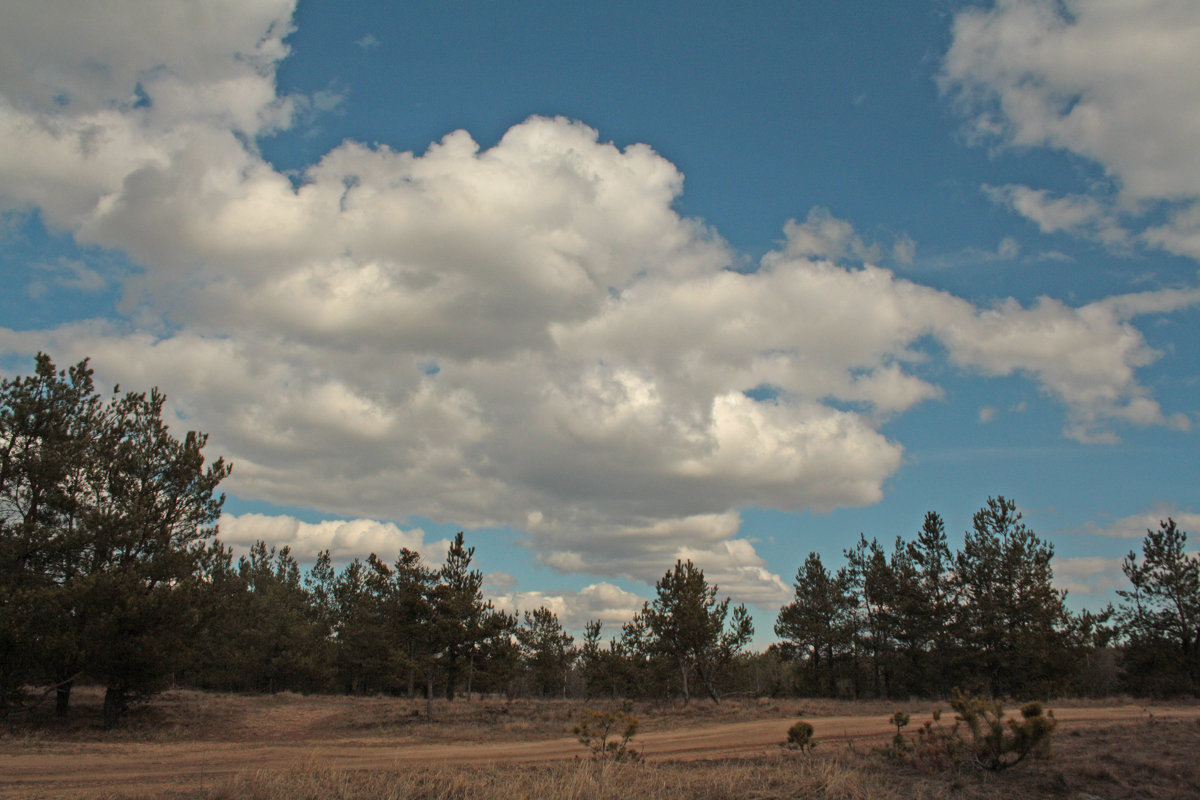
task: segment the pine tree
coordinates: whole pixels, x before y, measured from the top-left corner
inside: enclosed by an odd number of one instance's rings
[[[463,533],[459,532],[451,543],[446,560],[438,574],[438,581],[430,590],[431,625],[428,631],[436,663],[440,666],[445,683],[445,695],[448,700],[454,699],[462,673],[466,670],[466,689],[469,701],[472,688],[473,675],[482,645],[491,638],[509,633],[516,622],[513,617],[496,611],[491,603],[484,601],[482,591],[483,577],[481,571],[470,569],[475,548],[465,546]]]
[[[948,696],[954,683],[952,671],[957,644],[954,638],[953,624],[957,614],[957,597],[954,576],[954,557],[949,547],[944,523],[940,515],[931,511],[926,513],[916,539],[903,545],[904,553],[895,557],[897,627],[906,662],[905,669],[909,691],[924,696]]]
[[[540,607],[532,612],[525,611],[523,623],[516,629],[516,637],[520,646],[520,656],[533,688],[540,695],[565,694],[567,672],[578,655],[574,647],[573,637],[564,631],[556,615],[545,607]]]
[[[1125,636],[1125,681],[1136,691],[1158,694],[1200,693],[1200,556],[1186,553],[1187,534],[1179,528],[1173,519],[1167,518],[1157,530],[1148,530],[1142,546],[1142,559],[1131,551],[1123,563],[1123,570],[1133,588],[1118,591],[1124,602],[1119,612]]]
[[[832,575],[824,566],[818,553],[812,552],[798,571],[794,585],[794,600],[780,609],[775,626],[775,634],[781,638],[785,654],[807,663],[808,689],[832,696],[836,695],[835,666],[838,660],[851,651],[854,631],[853,610],[855,603],[850,591],[851,585],[850,576],[844,568]]]
[[[0,703],[10,699],[16,680],[51,680],[57,690],[59,713],[66,713],[73,678],[84,670],[106,684],[105,721],[112,726],[123,712],[129,695],[152,692],[174,671],[185,665],[200,629],[198,568],[206,539],[212,536],[224,497],[214,491],[230,470],[221,459],[205,466],[205,435],[189,431],[182,441],[173,437],[162,417],[166,397],[157,391],[119,395],[106,404],[95,392],[87,361],[59,373],[48,356],[39,353],[35,375],[0,383],[0,588]]]
[[[23,700],[24,686],[50,681],[58,687],[58,712],[65,715],[73,681],[83,668],[82,633],[78,619],[72,615],[78,589],[72,585],[88,543],[82,520],[87,511],[94,447],[105,421],[104,410],[94,387],[92,371],[86,360],[59,372],[48,355],[38,353],[34,375],[0,381],[0,711]]]
[[[111,405],[107,424],[99,441],[97,494],[101,499],[85,518],[89,547],[84,560],[82,601],[79,607],[86,617],[85,650],[89,670],[106,684],[105,719],[110,726],[124,713],[128,696],[157,690],[170,675],[187,664],[190,648],[200,631],[198,564],[206,540],[214,535],[224,496],[215,494],[216,487],[231,471],[221,458],[205,467],[206,435],[190,430],[182,441],[173,437],[162,418],[166,397],[155,389],[147,393],[128,393]]]
[[[963,548],[956,556],[956,577],[960,598],[958,631],[962,641],[974,655],[968,666],[986,681],[986,686],[993,696],[1049,692],[1064,676],[1058,666],[1069,645],[1066,632],[1069,619],[1063,593],[1053,587],[1052,546],[1026,527],[1014,501],[1001,497],[987,499],[987,505],[973,516],[972,528],[966,535]]]
[[[654,646],[670,657],[678,671],[684,703],[690,702],[689,676],[694,669],[714,703],[721,700],[715,685],[716,672],[748,643],[753,634],[753,627],[744,605],[734,610],[730,628],[726,629],[726,621],[729,616],[729,600],[716,601],[717,585],[707,585],[703,572],[689,560],[679,562],[656,583],[657,596],[647,610],[646,622],[654,638]]]
[[[851,595],[857,599],[856,637],[865,651],[869,654],[871,683],[874,696],[890,696],[892,681],[896,670],[895,657],[898,636],[896,615],[898,586],[894,562],[890,562],[876,539],[868,542],[862,534],[855,549],[845,551],[847,562],[847,573],[851,583]]]

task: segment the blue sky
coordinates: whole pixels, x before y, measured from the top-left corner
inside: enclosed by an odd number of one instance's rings
[[[39,348],[65,363],[90,355],[102,382],[165,389],[176,425],[210,432],[210,450],[234,461],[221,537],[243,545],[261,537],[307,557],[328,546],[341,559],[415,546],[437,561],[444,538],[465,527],[498,602],[514,608],[546,604],[575,626],[594,616],[615,623],[639,605],[676,557],[690,557],[737,600],[754,605],[762,643],[806,553],[816,549],[835,565],[861,532],[886,542],[914,535],[926,510],[939,511],[956,539],[990,494],[1014,497],[1032,527],[1056,546],[1058,575],[1074,608],[1103,606],[1120,580],[1119,558],[1167,513],[1195,532],[1200,318],[1200,12],[1192,2],[609,4],[246,1],[179,5],[5,4],[0,42],[0,271],[0,368],[24,372]]]

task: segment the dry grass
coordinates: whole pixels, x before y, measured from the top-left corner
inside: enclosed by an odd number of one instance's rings
[[[641,763],[600,763],[584,760],[537,766],[491,766],[472,769],[441,767],[386,772],[354,773],[316,769],[280,774],[261,773],[244,777],[210,792],[184,796],[196,800],[324,800],[328,798],[389,800],[509,800],[513,798],[543,798],[550,800],[672,800],[685,797],[700,800],[761,800],[765,798],[806,797],[846,800],[890,800],[900,797],[879,778],[843,760],[782,757],[744,761]]]
[[[1200,751],[1200,724],[1190,721],[1116,726],[1084,731],[1064,737],[1052,759],[996,774],[968,767],[956,773],[929,776],[895,763],[879,751],[857,752],[849,748],[807,756],[788,753],[753,760],[643,763],[639,764],[597,763],[585,760],[555,764],[470,767],[449,766],[360,773],[312,769],[299,772],[250,774],[209,792],[184,795],[191,800],[487,800],[536,797],[548,800],[671,800],[767,800],[771,798],[811,798],[815,800],[930,800],[952,797],[968,800],[1030,800],[1053,797],[1074,800],[1192,800],[1200,795],[1200,767],[1194,754]]]
[[[1194,754],[1200,750],[1200,723],[1172,722],[1095,729],[1064,737],[1054,758],[998,774],[967,767],[957,773],[929,776],[899,765],[878,751],[856,752],[848,748],[808,756],[786,753],[761,759],[628,764],[579,761],[553,764],[470,767],[441,766],[389,771],[341,772],[316,768],[293,772],[248,774],[210,791],[183,795],[188,800],[505,800],[542,797],[548,800],[673,800],[767,800],[771,798],[811,798],[815,800],[930,800],[952,797],[968,800],[1029,800],[1058,797],[1073,800],[1178,800],[1200,798],[1200,769]]]

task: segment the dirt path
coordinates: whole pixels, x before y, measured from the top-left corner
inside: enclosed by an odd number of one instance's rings
[[[508,743],[424,744],[383,737],[377,738],[315,738],[304,741],[264,741],[260,743],[73,743],[24,745],[8,744],[0,755],[0,796],[8,798],[71,798],[110,794],[166,794],[219,786],[238,774],[257,771],[305,769],[314,765],[337,770],[386,770],[407,764],[529,762],[571,759],[582,754],[581,746],[572,738]],[[643,731],[635,741],[649,760],[675,760],[751,757],[776,751],[792,720],[777,719],[699,726],[681,729]],[[1055,712],[1063,728],[1146,721],[1150,712],[1158,719],[1200,718],[1200,707],[1183,708],[1126,706],[1065,708]],[[819,741],[884,738],[892,731],[885,716],[809,717]]]

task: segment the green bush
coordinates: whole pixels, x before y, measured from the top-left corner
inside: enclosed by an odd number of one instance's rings
[[[956,691],[950,705],[958,715],[952,726],[942,726],[940,709],[934,709],[931,720],[925,722],[908,741],[902,734],[902,729],[908,722],[908,716],[898,711],[889,721],[898,728],[888,754],[924,772],[933,773],[960,768],[962,764],[971,761],[988,770],[999,771],[1016,765],[1027,757],[1049,758],[1051,738],[1056,726],[1053,713],[1044,711],[1040,703],[1030,702],[1020,709],[1021,719],[1005,718],[1001,702]],[[971,735],[969,744],[959,730],[964,722]]]
[[[974,757],[981,766],[994,771],[1006,769],[1022,761],[1028,756],[1044,758],[1049,756],[1051,738],[1057,724],[1052,712],[1045,712],[1040,703],[1031,702],[1021,708],[1021,721],[1012,718],[1004,719],[1002,703],[956,692],[950,704],[972,732]]]
[[[893,738],[893,748],[898,752],[906,749],[906,744],[901,730],[908,725],[910,721],[910,714],[897,710],[889,720],[890,724],[894,725],[897,731]]]
[[[803,752],[811,751],[816,743],[812,741],[814,730],[813,726],[809,723],[803,720],[798,720],[789,728],[785,745],[788,749],[797,749]]]

